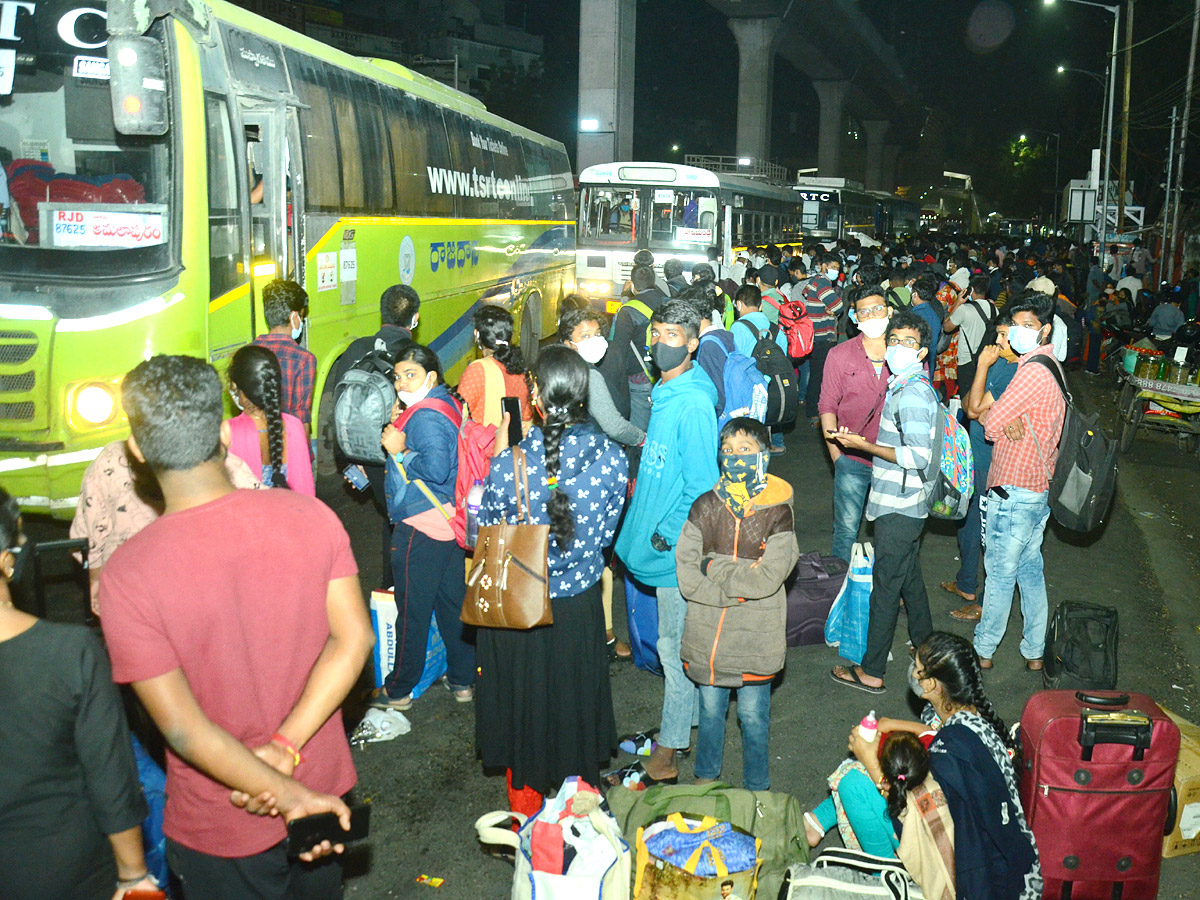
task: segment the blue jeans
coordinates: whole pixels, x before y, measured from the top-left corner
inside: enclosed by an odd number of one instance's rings
[[[793,360],[797,377],[798,392],[802,402],[806,400],[808,386],[810,381],[811,373],[810,357],[806,357],[798,363]]]
[[[985,558],[986,579],[982,617],[974,631],[974,646],[980,657],[991,658],[1002,639],[1008,624],[1014,588],[1019,585],[1021,593],[1021,610],[1024,622],[1020,651],[1023,657],[1030,660],[1043,658],[1048,615],[1048,604],[1041,550],[1045,527],[1050,513],[1047,494],[1004,485],[1009,497],[1003,498],[993,492],[987,499],[987,528]]]
[[[871,467],[843,455],[834,463],[833,510],[833,534],[832,555],[848,562],[858,534],[871,484],[872,471]]]
[[[742,728],[743,748],[743,780],[745,789],[757,791],[769,791],[769,729],[771,682],[742,685],[737,691],[737,715]],[[703,685],[699,687],[700,717],[694,773],[697,778],[717,779],[721,773],[727,714],[731,688]]]
[[[659,623],[657,649],[664,672],[664,695],[658,742],[664,746],[676,749],[685,749],[690,746],[691,728],[699,722],[699,695],[697,686],[690,680],[684,670],[681,658],[681,645],[686,615],[687,604],[678,588],[673,586],[656,588]]]
[[[961,565],[956,578],[956,585],[962,593],[978,595],[979,583],[979,565],[983,539],[981,508],[981,503],[986,503],[987,476],[990,465],[990,446],[987,447],[986,454],[981,454],[973,441],[972,447],[976,463],[975,474],[975,489],[965,517],[957,530],[957,542],[960,554]]]

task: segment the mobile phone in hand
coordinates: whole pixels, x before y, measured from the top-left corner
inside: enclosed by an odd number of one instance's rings
[[[361,491],[369,486],[369,480],[359,466],[355,465],[349,465],[343,472],[345,480],[356,490]]]
[[[324,813],[303,817],[293,820],[287,824],[288,840],[287,852],[289,857],[296,857],[327,840],[332,844],[344,844],[364,839],[369,835],[370,804],[363,804],[351,807],[351,826],[349,832],[343,829],[335,813]]]
[[[523,437],[521,412],[519,399],[514,396],[504,396],[502,400],[502,409],[509,415],[508,438],[509,446],[517,446]]]

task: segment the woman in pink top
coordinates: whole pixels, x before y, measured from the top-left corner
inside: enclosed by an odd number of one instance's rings
[[[229,389],[234,402],[243,413],[227,422],[230,429],[230,452],[244,460],[265,486],[287,488],[315,497],[315,487],[306,429],[297,417],[280,412],[281,374],[278,359],[270,349],[248,344],[238,350],[231,362],[229,370]]]

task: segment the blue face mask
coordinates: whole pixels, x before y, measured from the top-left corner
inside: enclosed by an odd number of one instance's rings
[[[888,345],[885,351],[885,357],[888,368],[893,375],[903,374],[920,363],[918,358],[919,350],[900,345]]]
[[[1009,343],[1012,349],[1017,355],[1022,356],[1037,348],[1039,344],[1040,329],[1013,324],[1009,329]]]
[[[301,319],[301,323],[299,327],[293,328],[291,331],[292,340],[299,341],[303,334],[305,327],[305,323],[303,319]]]

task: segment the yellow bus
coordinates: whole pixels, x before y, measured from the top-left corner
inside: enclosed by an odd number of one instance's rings
[[[320,423],[319,399],[327,374],[352,340],[379,328],[379,294],[392,283],[410,283],[423,298],[417,339],[431,346],[453,374],[473,355],[471,315],[479,303],[499,303],[512,310],[528,353],[555,327],[558,300],[573,288],[575,196],[564,146],[488,113],[480,102],[389,61],[355,58],[220,0],[0,0],[0,202],[8,224],[0,243],[0,481],[27,510],[71,516],[82,472],[105,444],[128,433],[119,402],[120,378],[141,360],[158,353],[193,354],[222,367],[235,350],[265,330],[258,291],[271,277],[294,277],[310,294],[310,318],[305,340],[319,361],[314,423]]]

